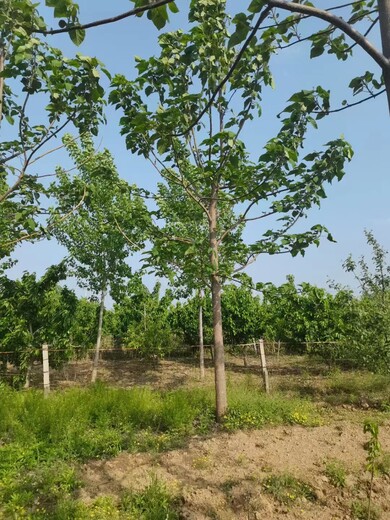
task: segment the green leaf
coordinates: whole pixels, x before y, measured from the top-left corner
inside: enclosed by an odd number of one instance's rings
[[[171,12],[176,13],[180,12],[179,11],[179,10],[175,2],[171,2],[168,4],[168,8],[169,8]]]
[[[73,29],[69,31],[69,35],[71,40],[76,46],[80,46],[84,40],[85,38],[86,33],[84,29]]]
[[[169,20],[168,11],[167,12],[167,7],[168,6],[164,5],[163,6],[149,10],[147,16],[153,23],[158,30],[162,29],[166,24]]]

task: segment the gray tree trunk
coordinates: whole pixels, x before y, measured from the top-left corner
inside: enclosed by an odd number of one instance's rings
[[[380,28],[381,32],[382,48],[383,53],[386,58],[390,59],[390,0],[378,0],[378,5]],[[389,108],[390,111],[390,68],[389,68],[383,70],[385,85],[386,89]]]
[[[3,111],[3,102],[4,82],[4,78],[0,76],[0,125],[1,127],[1,123]],[[4,63],[5,61],[4,52],[3,48],[0,48],[0,73],[2,73],[4,69]]]
[[[201,289],[199,292],[200,305],[199,303],[199,319],[198,323],[199,329],[199,354],[200,370],[200,374],[202,381],[205,377],[204,354],[204,345],[203,322],[203,292]]]
[[[104,304],[106,293],[106,287],[104,287],[101,292],[100,307],[99,315],[98,332],[96,345],[92,373],[91,378],[91,382],[94,383],[97,378],[100,350],[102,334],[102,329],[104,309]]]
[[[214,186],[209,209],[210,218],[209,223],[209,237],[210,241],[212,274],[211,279],[212,306],[213,322],[214,354],[215,383],[216,401],[216,418],[217,422],[221,422],[227,410],[227,398],[225,368],[222,320],[221,291],[221,285],[218,271],[219,267],[218,256],[217,219],[218,219],[217,204],[218,189]]]

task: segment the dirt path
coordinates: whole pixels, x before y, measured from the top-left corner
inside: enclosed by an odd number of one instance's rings
[[[91,462],[83,467],[82,478],[85,483],[81,498],[88,501],[102,495],[118,494],[124,489],[145,487],[153,473],[165,481],[170,489],[182,497],[182,518],[189,520],[217,519],[222,520],[283,519],[322,520],[351,519],[351,503],[355,500],[365,500],[367,495],[368,475],[364,468],[366,455],[363,444],[368,440],[360,425],[344,420],[311,429],[298,426],[268,428],[261,430],[216,435],[207,439],[193,438],[185,448],[157,455],[124,453],[112,460]],[[268,476],[288,473],[310,484],[315,490],[318,499],[313,502],[300,498],[288,506],[281,504],[264,490],[264,481]],[[381,475],[374,479],[373,503],[382,509],[381,520],[390,520],[390,477]],[[330,459],[336,459],[344,464],[348,474],[346,487],[342,489],[333,487],[324,473],[326,462]],[[380,427],[380,438],[383,450],[390,453],[390,421]]]

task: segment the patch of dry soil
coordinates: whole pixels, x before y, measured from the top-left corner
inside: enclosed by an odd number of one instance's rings
[[[193,438],[185,448],[156,455],[123,453],[117,457],[107,461],[93,461],[82,468],[82,478],[85,484],[81,498],[87,502],[101,495],[116,495],[127,488],[140,489],[149,482],[151,473],[166,482],[170,489],[182,497],[181,518],[188,520],[204,520],[208,519],[229,520],[282,519],[323,520],[350,519],[351,503],[355,500],[366,500],[368,485],[368,475],[365,469],[366,454],[363,444],[368,440],[360,425],[342,421],[310,429],[298,426],[268,428],[261,430],[240,432],[232,434],[221,433],[206,439]],[[298,500],[289,507],[277,502],[271,495],[267,494],[262,484],[267,476],[286,472],[309,483],[317,494],[317,501]],[[374,479],[373,503],[382,509],[382,520],[390,520],[390,477],[379,476]],[[336,459],[343,462],[348,471],[347,485],[344,489],[334,488],[324,474],[325,464],[328,459]],[[380,427],[380,439],[384,451],[390,451],[390,421]]]

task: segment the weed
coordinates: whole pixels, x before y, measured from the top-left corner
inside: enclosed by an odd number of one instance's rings
[[[383,475],[390,476],[390,452],[382,452],[382,455],[377,465],[378,472]]]
[[[335,487],[340,488],[344,488],[346,484],[346,476],[347,476],[345,468],[341,462],[336,460],[331,460],[326,463],[325,470],[325,474],[328,478],[330,483]]]
[[[315,501],[317,498],[315,491],[310,485],[288,474],[283,474],[281,475],[272,475],[266,478],[263,484],[265,490],[281,503],[286,505],[291,504],[303,498],[310,501]]]
[[[140,520],[177,520],[179,517],[175,505],[175,500],[170,494],[164,484],[159,481],[156,476],[152,476],[150,484],[142,491],[136,493],[132,492],[122,497],[120,505],[120,510],[126,513],[130,513],[130,518],[136,518]]]
[[[181,446],[189,435],[206,433],[214,427],[213,408],[213,393],[210,388],[159,392],[143,388],[122,389],[105,387],[102,383],[85,389],[72,389],[62,392],[53,392],[46,400],[39,391],[20,392],[0,386],[0,512],[9,516],[43,518],[47,515],[54,519],[76,518],[82,514],[72,501],[73,492],[79,485],[73,469],[78,462],[94,458],[109,458],[124,450],[157,452]],[[230,388],[231,409],[226,418],[225,427],[229,430],[258,427],[268,424],[313,424],[317,418],[314,406],[307,402],[297,399],[287,400],[278,395],[266,396],[248,379],[245,384]],[[100,511],[102,506],[98,503],[95,509]]]
[[[380,520],[381,515],[378,509],[373,507],[367,502],[357,501],[353,501],[351,508],[351,515],[354,520]]]
[[[228,479],[221,484],[220,489],[226,494],[230,493],[232,489],[240,483],[240,481],[236,479]]]
[[[372,421],[367,420],[364,425],[364,432],[370,434],[370,438],[366,444],[365,448],[367,452],[367,461],[366,468],[370,475],[370,480],[369,489],[367,519],[371,520],[371,512],[372,492],[374,475],[377,473],[378,468],[378,464],[379,458],[381,454],[381,446],[379,440],[379,429],[378,424]]]
[[[244,386],[236,388],[230,394],[230,407],[225,417],[224,424],[225,429],[232,431],[238,429],[243,429],[260,428],[267,424],[299,424],[307,426],[317,426],[320,422],[320,418],[314,406],[310,403],[301,399],[287,399],[281,395],[275,394],[268,396],[251,387]]]
[[[203,457],[199,457],[192,460],[192,467],[195,469],[202,470],[207,469],[210,467],[211,463],[211,461],[209,457],[207,456],[201,456]]]

